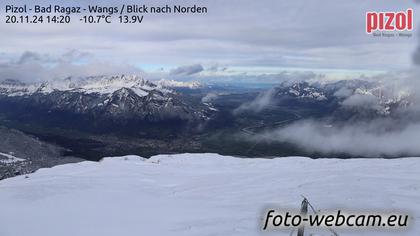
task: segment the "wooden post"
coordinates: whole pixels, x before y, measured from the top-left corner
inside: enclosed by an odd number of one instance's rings
[[[301,204],[301,209],[300,214],[302,218],[302,221],[304,217],[306,217],[308,210],[308,200],[305,198],[304,198]],[[298,230],[297,236],[304,236],[304,227],[303,223],[302,223]]]

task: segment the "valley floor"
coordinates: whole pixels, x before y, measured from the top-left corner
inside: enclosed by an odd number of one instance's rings
[[[289,235],[290,232],[276,232],[268,234],[260,230],[264,211],[269,206],[277,206],[284,209],[300,209],[301,195],[306,196],[317,209],[379,210],[394,210],[406,212],[412,217],[410,229],[406,231],[380,232],[343,232],[338,230],[339,235],[420,235],[420,158],[412,158],[385,160],[381,159],[312,159],[300,157],[291,157],[271,159],[245,159],[209,154],[180,154],[178,155],[161,155],[146,159],[134,156],[107,158],[100,162],[83,162],[58,166],[48,169],[41,169],[27,176],[20,176],[0,181],[0,236],[13,236],[30,235],[34,236],[133,235],[268,235]],[[332,235],[327,231],[320,231],[320,235]]]

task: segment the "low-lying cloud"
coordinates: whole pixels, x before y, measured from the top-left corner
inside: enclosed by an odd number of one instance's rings
[[[373,109],[375,110],[380,109],[380,102],[379,98],[371,94],[353,94],[348,97],[341,103],[344,107],[349,108],[356,108],[369,109]]]
[[[354,91],[351,89],[344,87],[342,88],[341,88],[334,93],[334,97],[335,96],[339,98],[346,98],[352,95]]]
[[[309,119],[297,121],[291,124],[269,131],[258,133],[253,136],[252,140],[262,140],[269,143],[291,143],[304,150],[315,153],[343,155],[341,154],[349,154],[354,156],[373,157],[387,156],[391,157],[406,156],[420,156],[420,115],[420,81],[416,80],[420,77],[420,70],[414,69],[407,71],[400,71],[393,73],[387,73],[369,79],[379,82],[371,88],[367,90],[342,87],[335,92],[334,96],[340,99],[339,106],[343,108],[352,109],[363,114],[368,110],[376,111],[381,110],[390,105],[389,113],[372,115],[373,117],[366,116],[361,119],[357,118],[344,121],[337,121],[334,116],[327,114],[320,120],[313,120]],[[271,104],[270,97],[266,95],[265,99],[258,99],[263,104]]]
[[[203,97],[201,101],[204,103],[208,103],[213,101],[217,99],[219,96],[218,94],[214,93],[208,93],[207,95]]]
[[[332,154],[347,153],[356,156],[368,156],[375,157],[384,156],[420,155],[420,146],[418,142],[420,139],[420,123],[412,123],[408,125],[401,125],[398,121],[387,119],[376,119],[368,122],[348,123],[340,125],[332,126],[322,122],[310,120],[300,121],[284,127],[272,131],[257,135],[254,138],[268,142],[286,142],[294,144],[305,150],[313,152],[319,152],[325,154]]]
[[[273,104],[274,101],[273,98],[275,94],[275,89],[270,89],[268,90],[260,93],[253,101],[246,103],[243,104],[234,110],[234,114],[240,114],[240,113],[249,111],[254,112],[259,112],[263,110]]]

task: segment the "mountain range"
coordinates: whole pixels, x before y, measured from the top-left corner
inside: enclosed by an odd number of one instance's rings
[[[38,83],[25,83],[15,80],[4,80],[0,82],[0,126],[18,130],[47,142],[64,148],[66,154],[91,160],[97,160],[104,156],[135,154],[147,156],[163,153],[196,152],[215,152],[228,155],[251,156],[316,155],[309,150],[300,149],[288,143],[267,144],[250,141],[255,134],[269,130],[276,129],[304,119],[316,119],[331,125],[361,120],[367,121],[379,118],[396,118],[406,117],[406,110],[416,103],[412,93],[405,89],[396,89],[384,84],[360,80],[349,80],[324,82],[298,81],[285,81],[268,90],[234,87],[168,80],[149,81],[139,76],[116,75],[75,78],[71,77]],[[8,154],[11,150],[0,148],[0,152]],[[242,112],[235,112],[243,106]],[[243,135],[252,137],[247,140]]]
[[[128,76],[122,75],[108,77],[104,76],[83,78],[79,79],[69,78],[35,84],[26,84],[13,80],[6,80],[0,83],[0,110],[14,110],[19,116],[30,111],[34,113],[43,113],[57,116],[61,118],[65,115],[75,116],[99,126],[107,126],[109,122],[118,125],[141,123],[178,122],[192,124],[204,122],[210,118],[212,111],[209,106],[201,103],[191,103],[188,99],[184,99],[182,94],[175,92],[171,87],[180,87],[197,88],[200,84],[160,80],[157,84],[136,76]]]

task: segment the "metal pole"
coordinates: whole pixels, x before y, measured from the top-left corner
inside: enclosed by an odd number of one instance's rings
[[[301,209],[300,214],[303,220],[304,217],[306,217],[308,210],[308,200],[305,198],[304,198],[301,204]],[[302,223],[298,230],[297,236],[304,236],[304,224]]]

